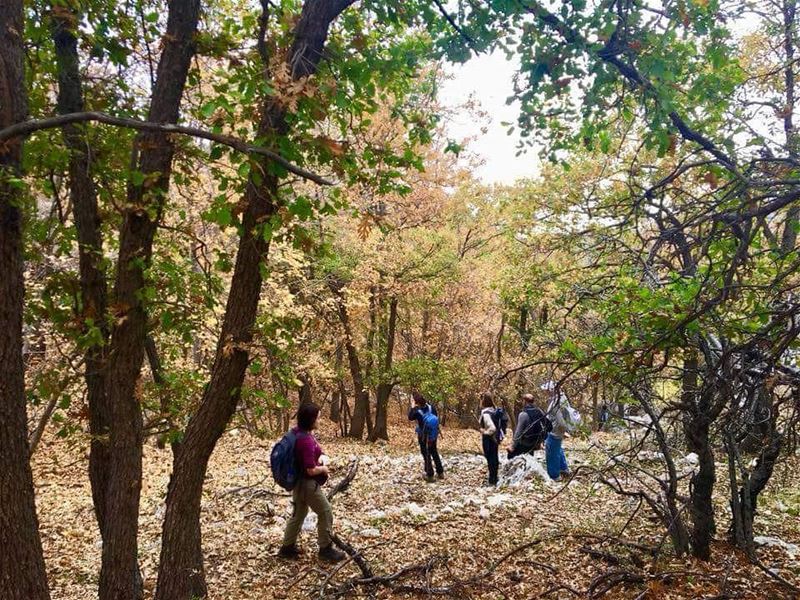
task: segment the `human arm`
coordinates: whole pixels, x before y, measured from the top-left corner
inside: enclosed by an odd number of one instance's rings
[[[310,468],[306,468],[306,472],[307,476],[312,477],[319,475],[329,475],[329,468],[325,465],[318,465]]]
[[[480,431],[482,435],[493,436],[496,432],[496,427],[493,422],[491,416],[486,412],[482,412],[480,420]]]
[[[519,414],[514,432],[512,443],[512,446],[519,442],[530,425],[530,419],[528,414],[524,411]]]

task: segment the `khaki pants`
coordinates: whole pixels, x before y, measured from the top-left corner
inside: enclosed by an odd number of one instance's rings
[[[333,519],[331,507],[320,485],[314,479],[302,478],[293,490],[293,503],[294,507],[292,516],[287,523],[284,535],[283,546],[289,546],[295,544],[301,530],[304,520],[308,513],[309,507],[318,515],[318,541],[320,550],[332,544],[331,535]]]

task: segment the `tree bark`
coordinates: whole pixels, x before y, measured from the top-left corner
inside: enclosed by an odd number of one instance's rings
[[[198,409],[187,425],[184,437],[174,454],[173,471],[168,490],[156,595],[156,600],[188,600],[205,597],[207,593],[201,543],[200,512],[203,483],[211,454],[236,408],[249,357],[249,348],[262,284],[261,265],[268,253],[269,243],[263,228],[268,227],[269,218],[279,207],[277,191],[279,180],[267,174],[258,182],[251,176],[245,194],[245,207],[235,268],[211,376]],[[296,27],[288,61],[294,81],[300,80],[314,73],[321,59],[330,24],[355,0],[306,0]],[[258,138],[286,135],[288,129],[284,107],[267,98],[261,115],[258,131]],[[269,173],[269,162],[261,158],[263,173]]]
[[[313,402],[311,379],[307,373],[299,373],[298,378],[302,384],[298,390],[298,397],[299,405],[309,404]]]
[[[684,361],[683,369],[681,398],[684,411],[684,432],[689,450],[697,454],[699,462],[698,470],[691,477],[690,513],[692,518],[691,543],[692,555],[705,561],[710,558],[710,545],[715,529],[715,523],[712,499],[713,488],[715,483],[715,468],[713,451],[710,444],[709,433],[711,418],[709,411],[709,395],[714,392],[708,390],[698,391],[698,371],[699,365],[696,351],[687,349],[687,356]]]
[[[81,301],[78,315],[87,331],[93,327],[99,331],[100,340],[86,350],[84,376],[86,382],[90,435],[89,475],[94,508],[101,536],[104,531],[106,501],[105,493],[109,471],[109,450],[108,446],[109,416],[105,378],[106,346],[109,334],[107,320],[107,286],[101,263],[103,256],[103,244],[98,211],[96,190],[92,176],[92,163],[91,148],[79,126],[71,124],[62,128],[64,142],[70,153],[69,166],[69,190],[78,242]],[[78,44],[74,29],[79,20],[79,15],[66,16],[63,11],[69,10],[62,6],[59,11],[53,11],[51,29],[55,47],[58,79],[58,96],[57,109],[60,115],[84,111],[84,99],[79,67]]]
[[[378,439],[388,440],[388,408],[389,398],[394,385],[391,380],[391,373],[396,333],[398,299],[392,296],[389,303],[389,311],[386,334],[386,346],[382,368],[381,381],[377,386],[376,397],[376,416],[375,425],[369,439],[374,442]]]
[[[19,182],[22,154],[22,140],[12,140],[0,149],[0,267],[2,271],[0,282],[0,591],[5,600],[48,600],[49,595],[36,510],[32,473],[30,468],[24,375],[22,327],[24,294],[21,194]],[[27,117],[27,92],[25,87],[22,34],[24,30],[23,4],[21,0],[3,0],[0,4],[0,129],[22,121]]]
[[[164,132],[143,132],[135,139],[133,160],[144,181],[139,185],[129,181],[126,207],[120,237],[120,246],[113,300],[114,323],[109,350],[106,389],[110,410],[110,455],[105,514],[114,514],[114,519],[106,519],[99,590],[101,600],[138,600],[142,594],[137,558],[138,546],[137,539],[142,462],[142,413],[135,391],[144,356],[148,320],[141,292],[146,287],[145,274],[152,257],[153,241],[168,190],[175,145]],[[191,60],[195,51],[195,37],[200,11],[200,0],[172,0],[169,4],[167,27],[147,120],[158,123],[174,123],[178,121],[181,101]]]
[[[353,381],[355,403],[349,430],[348,436],[357,439],[363,439],[366,424],[371,419],[369,403],[369,392],[365,387],[361,363],[353,339],[352,327],[344,298],[338,293],[338,308],[339,318],[344,331],[345,345],[351,377]]]
[[[344,386],[341,375],[341,371],[343,363],[342,349],[340,344],[336,349],[335,354],[335,370],[337,375],[336,388],[332,393],[330,411],[329,415],[331,420],[336,423],[339,423],[341,414],[341,404],[345,397]]]

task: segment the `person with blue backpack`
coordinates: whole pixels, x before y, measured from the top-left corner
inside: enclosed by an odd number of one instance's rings
[[[444,471],[437,446],[437,441],[439,433],[439,421],[436,409],[419,393],[415,391],[412,395],[412,403],[408,415],[409,421],[416,421],[416,432],[421,453],[424,460],[426,479],[429,483],[434,481],[434,463],[436,470],[436,474],[439,479],[444,478]]]
[[[498,484],[499,458],[499,446],[505,436],[508,420],[507,416],[502,408],[495,407],[493,396],[490,392],[484,392],[481,403],[482,408],[479,419],[479,428],[481,433],[483,454],[486,458],[488,467],[488,485],[493,486]]]
[[[327,458],[312,432],[316,427],[320,408],[312,403],[301,405],[297,413],[297,426],[291,429],[274,447],[271,454],[271,468],[275,481],[285,489],[292,491],[293,511],[291,518],[286,523],[282,545],[278,553],[279,557],[291,559],[298,558],[302,552],[297,546],[297,540],[309,508],[317,514],[318,526],[319,558],[331,562],[339,562],[347,556],[334,547],[331,535],[333,523],[332,508],[322,488],[328,478]]]

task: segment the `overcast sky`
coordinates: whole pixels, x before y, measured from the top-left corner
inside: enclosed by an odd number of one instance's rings
[[[518,104],[506,105],[506,100],[512,93],[512,78],[515,71],[515,65],[507,61],[504,54],[497,52],[490,55],[482,55],[463,65],[448,68],[454,77],[442,86],[440,98],[446,106],[454,108],[467,102],[472,96],[487,114],[486,119],[477,122],[468,111],[456,111],[455,118],[447,124],[447,136],[458,141],[470,137],[477,138],[469,144],[469,148],[485,162],[476,172],[477,177],[486,183],[511,183],[521,177],[535,176],[538,172],[539,160],[534,150],[516,158],[518,135],[508,136],[502,122],[515,122],[518,111]],[[482,127],[486,127],[486,134],[482,133]]]

